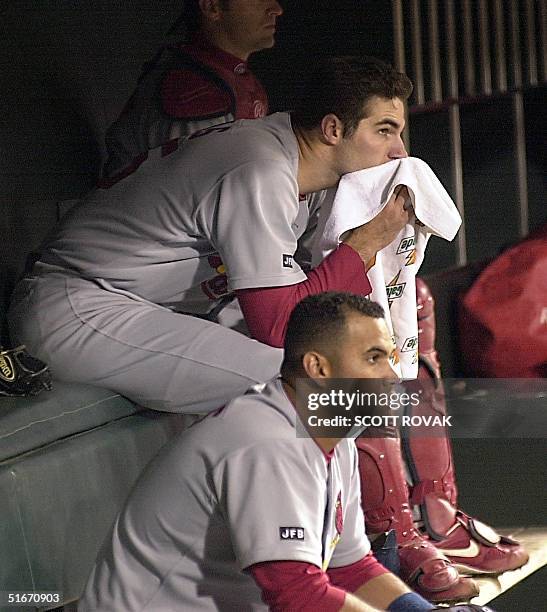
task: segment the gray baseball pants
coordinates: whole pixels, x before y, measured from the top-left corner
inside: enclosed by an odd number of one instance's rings
[[[14,342],[26,344],[29,352],[47,363],[55,377],[61,380],[91,384],[111,389],[146,407],[170,412],[201,413],[217,409],[252,386],[266,381],[279,373],[283,350],[265,345],[221,325],[187,315],[177,314],[166,308],[132,296],[107,291],[94,282],[62,273],[50,272],[41,276],[23,279],[17,287],[9,310],[10,332]]]

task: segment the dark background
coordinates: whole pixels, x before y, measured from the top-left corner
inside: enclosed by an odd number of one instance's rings
[[[133,88],[143,62],[151,57],[180,10],[180,0],[164,0],[152,3],[144,0],[47,0],[1,0],[0,5],[0,176],[2,187],[0,199],[1,262],[8,277],[18,271],[27,252],[38,243],[57,218],[57,203],[76,198],[92,187],[101,163],[104,130],[117,116]],[[276,48],[254,55],[252,64],[268,90],[273,111],[288,109],[298,93],[300,81],[317,57],[324,54],[365,53],[393,61],[393,46],[391,4],[390,0],[284,0],[285,14],[280,20]],[[515,196],[514,151],[509,98],[496,96],[487,102],[462,107],[462,129],[466,216],[469,262],[491,256],[518,237],[518,208]],[[526,91],[527,131],[531,230],[547,220],[545,193],[545,88]],[[410,110],[410,154],[426,159],[451,193],[447,112],[419,113]],[[455,245],[433,238],[421,272],[429,272],[455,265]]]

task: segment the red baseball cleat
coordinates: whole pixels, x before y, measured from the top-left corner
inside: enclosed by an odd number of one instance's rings
[[[495,575],[521,567],[528,561],[529,556],[525,549],[516,541],[498,534],[490,527],[458,510],[456,514],[456,522],[447,532],[447,537],[439,542],[434,542],[437,549],[447,557],[453,563],[460,573],[467,575],[473,575],[486,574]]]
[[[447,557],[440,552],[428,537],[421,534],[415,529],[408,497],[408,492],[398,438],[369,438],[361,437],[356,440],[359,457],[359,466],[362,488],[362,504],[367,532],[371,534],[384,533],[391,530],[396,532],[400,565],[400,577],[423,597],[434,603],[450,603],[466,601],[478,594],[478,588],[473,580],[461,576]]]
[[[479,594],[479,589],[473,580],[460,576],[456,567],[427,539],[416,533],[412,538],[399,547],[400,569],[400,577],[418,593],[428,600],[434,603],[455,603],[469,600]]]

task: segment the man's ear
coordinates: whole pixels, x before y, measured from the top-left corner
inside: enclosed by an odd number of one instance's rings
[[[325,142],[333,145],[337,144],[343,138],[344,126],[342,121],[333,113],[329,113],[323,117],[320,124],[322,137]]]
[[[219,19],[221,14],[221,9],[219,0],[199,0],[199,6],[200,10],[204,17],[212,21],[215,21]]]
[[[302,359],[302,366],[308,377],[316,380],[330,378],[332,370],[331,365],[327,357],[315,351],[310,351],[305,353]]]

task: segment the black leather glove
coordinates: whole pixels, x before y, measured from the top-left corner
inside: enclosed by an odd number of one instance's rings
[[[45,389],[51,391],[51,376],[47,365],[27,353],[24,344],[13,349],[6,350],[0,349],[0,396],[30,396],[35,395]]]

